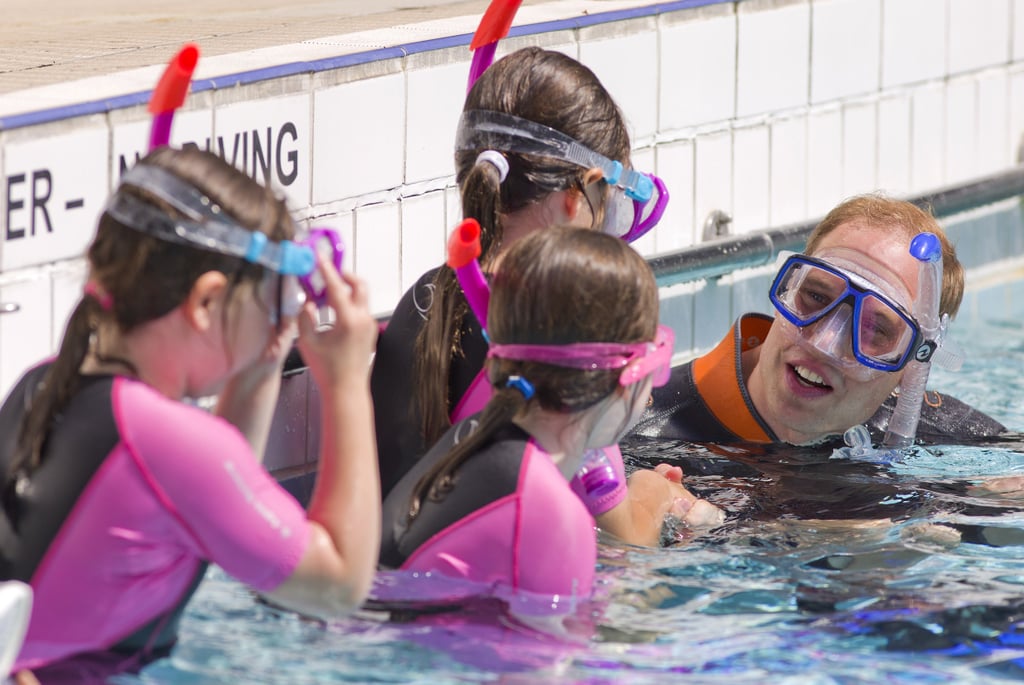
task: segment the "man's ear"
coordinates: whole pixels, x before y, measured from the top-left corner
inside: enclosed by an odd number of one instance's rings
[[[219,317],[227,299],[228,285],[227,277],[219,271],[209,271],[202,274],[194,283],[186,299],[181,306],[186,321],[198,332],[206,332],[212,327],[215,317]]]

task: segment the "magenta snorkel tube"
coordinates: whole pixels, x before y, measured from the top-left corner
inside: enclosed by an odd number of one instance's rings
[[[481,253],[480,236],[481,228],[476,219],[469,218],[462,221],[452,233],[448,242],[448,254],[447,265],[454,270],[459,283],[474,315],[478,320],[486,338],[487,313],[489,305],[490,289],[477,260]]]
[[[192,43],[187,43],[170,61],[152,93],[148,108],[152,118],[148,151],[169,143],[171,128],[175,111],[182,106],[187,95],[193,74],[199,58],[199,47]]]
[[[492,0],[484,14],[478,27],[471,41],[470,48],[474,52],[471,64],[467,86],[467,93],[476,81],[492,63],[498,42],[508,34],[513,20],[522,0]]]

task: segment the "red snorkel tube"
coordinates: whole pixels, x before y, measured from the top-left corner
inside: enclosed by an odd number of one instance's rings
[[[492,63],[498,42],[508,34],[513,20],[522,0],[492,0],[484,14],[471,42],[470,47],[474,54],[472,60],[468,79],[467,90],[471,89],[475,82]]]
[[[476,219],[469,218],[462,221],[449,237],[447,265],[453,269],[470,307],[480,324],[482,330],[486,330],[490,293],[490,289],[477,260],[481,253],[480,236],[481,228]]]
[[[199,58],[199,47],[192,43],[187,43],[170,61],[152,93],[147,110],[153,115],[151,127],[148,151],[169,143],[171,127],[175,111],[183,104],[188,92],[191,80]]]

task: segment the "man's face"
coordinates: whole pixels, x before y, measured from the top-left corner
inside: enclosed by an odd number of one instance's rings
[[[849,325],[832,347],[844,356],[845,364],[809,343],[829,317],[800,329],[777,315],[748,378],[748,388],[754,405],[780,439],[795,444],[813,442],[831,434],[842,434],[845,430],[869,419],[899,383],[903,372],[875,372],[865,381],[863,369],[849,362],[853,359]],[[856,220],[841,225],[824,238],[812,256],[853,272],[877,286],[878,290],[909,310],[917,293],[918,263],[908,252],[909,241],[901,230],[875,226]],[[850,305],[843,304],[839,315],[847,315]]]

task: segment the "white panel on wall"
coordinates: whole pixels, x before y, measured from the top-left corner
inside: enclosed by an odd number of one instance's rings
[[[462,219],[462,214],[461,195],[457,186],[452,186],[445,189],[445,226],[448,231],[457,225]]]
[[[425,272],[442,264],[445,260],[446,237],[455,227],[447,227],[445,223],[445,191],[436,191],[419,196],[403,199],[400,204],[401,210],[401,290],[405,292]]]
[[[111,191],[115,187],[124,171],[145,155],[148,149],[151,121],[147,119],[138,121],[115,123],[111,125],[111,167],[110,171]],[[213,137],[213,110],[198,110],[178,112],[174,115],[170,141],[171,145],[178,147],[188,144],[193,144],[202,149],[216,151],[220,150]]]
[[[453,155],[456,127],[465,99],[469,62],[456,63],[409,71],[407,84],[406,155],[405,183],[414,183],[431,179],[455,175]]]
[[[654,135],[657,129],[657,95],[658,91],[657,48],[657,34],[651,30],[615,38],[580,43],[580,61],[594,72],[622,110],[627,122],[634,145],[639,141]],[[623,68],[627,63],[631,65],[650,65],[640,68]]]
[[[979,174],[987,174],[1013,165],[1015,160],[1009,136],[1009,85],[1007,73],[1003,70],[989,71],[977,79],[977,161]]]
[[[873,92],[878,89],[881,57],[881,0],[815,0],[813,5],[811,71],[811,102],[818,103],[849,96]]]
[[[877,190],[876,169],[877,121],[876,107],[874,101],[865,104],[847,105],[843,110],[843,196],[849,196]]]
[[[383,314],[392,311],[401,294],[400,252],[401,248],[400,213],[398,203],[383,203],[356,208],[355,213],[355,272],[368,282],[370,293],[370,307],[373,314]]]
[[[307,93],[292,96],[236,103],[218,107],[215,111],[213,151],[252,177],[284,192],[292,209],[307,208],[310,204],[310,183],[312,144],[312,132],[310,128],[310,97]]]
[[[1012,43],[1011,58],[1013,62],[1024,60],[1024,0],[1013,0],[1012,11],[1013,20],[1012,27]]]
[[[641,149],[631,151],[631,161],[634,168],[644,171],[652,172],[655,168],[655,155],[653,146]],[[654,255],[658,250],[655,236],[653,231],[649,231],[647,234],[631,243],[632,247],[638,252],[646,257]]]
[[[76,259],[65,263],[51,274],[52,288],[52,311],[51,339],[50,350],[57,350],[70,315],[82,297],[84,284],[88,273],[87,261],[83,259]]]
[[[3,243],[0,247],[0,270],[4,271],[76,257],[82,254],[94,235],[97,220],[108,198],[108,177],[109,141],[107,129],[82,127],[64,135],[42,136],[35,140],[7,143],[4,149],[5,204],[3,222]]]
[[[659,128],[661,132],[732,118],[735,111],[736,57],[736,15],[732,14],[662,27],[660,45],[660,79]]]
[[[911,103],[909,97],[902,95],[880,100],[878,104],[877,185],[878,189],[892,196],[905,196],[910,192],[911,118]]]
[[[843,198],[843,190],[842,179],[843,175],[842,114],[838,107],[812,112],[808,120],[807,194],[808,218],[821,217]]]
[[[955,74],[1006,63],[1009,59],[1012,39],[1012,27],[1010,21],[1010,0],[949,0],[949,38],[948,73]]]
[[[403,179],[405,147],[405,87],[403,74],[393,74],[344,84],[314,92],[314,147],[316,154],[313,160],[313,205],[357,196],[401,185]]]
[[[946,109],[945,140],[946,150],[944,183],[948,184],[968,180],[977,175],[977,119],[976,115],[977,95],[977,83],[973,77],[964,77],[949,81],[946,90]]]
[[[883,5],[882,26],[882,88],[942,77],[946,72],[946,20],[945,3],[934,0],[885,0]]]
[[[704,224],[711,211],[720,210],[732,216],[732,136],[730,131],[721,131],[702,135],[697,138],[695,146],[695,188],[694,193],[695,215],[695,231],[698,242],[702,234]]]
[[[690,139],[661,145],[657,148],[657,173],[663,180],[669,192],[669,202],[661,221],[654,231],[658,252],[667,252],[692,245],[697,241],[694,226],[694,144]]]
[[[731,229],[734,234],[744,234],[767,228],[769,223],[769,204],[770,144],[769,130],[767,126],[755,126],[734,129],[733,144],[733,220]]]
[[[1022,159],[1021,153],[1024,148],[1024,71],[1018,71],[1010,74],[1010,101],[1008,107],[1010,125],[1008,144],[1013,163],[1019,163]]]
[[[921,192],[935,189],[944,183],[945,138],[945,89],[940,85],[918,87],[911,96],[911,192]]]
[[[49,275],[40,270],[25,274],[25,279],[12,280],[0,286],[0,303],[7,304],[14,303],[19,306],[18,310],[0,315],[0,396],[6,396],[12,386],[28,368],[52,354],[51,285]]]
[[[737,117],[806,105],[808,94],[808,65],[810,50],[810,6],[805,1],[768,9],[757,7],[749,10],[747,2],[738,5]]]
[[[807,118],[802,116],[774,121],[771,125],[770,152],[770,225],[775,227],[801,221],[806,218],[807,180]]]

